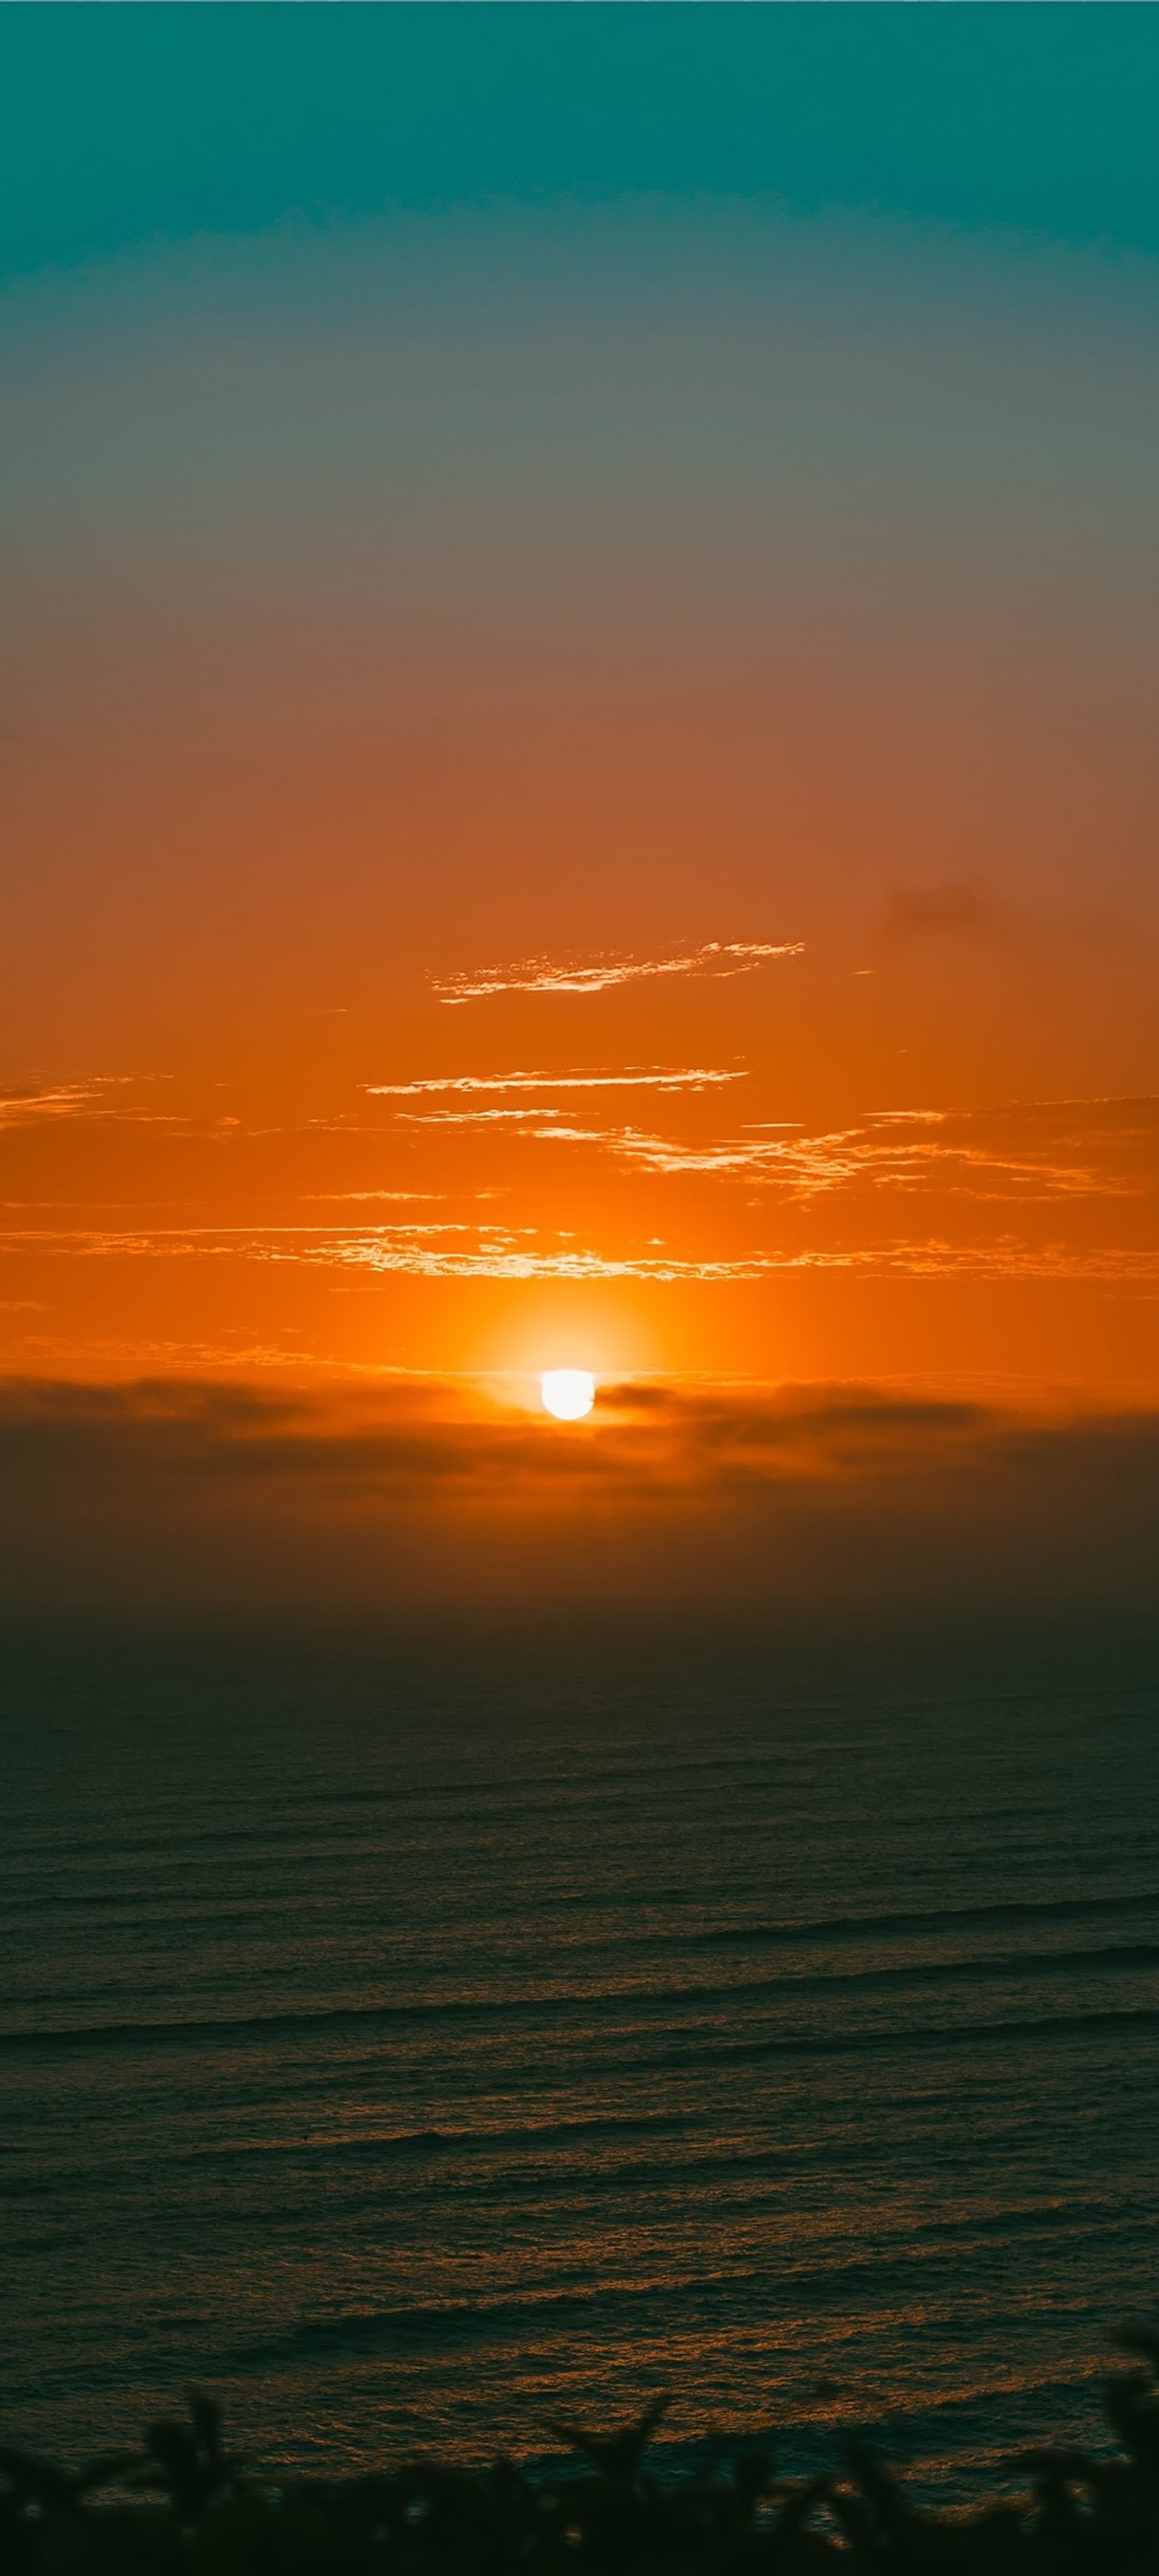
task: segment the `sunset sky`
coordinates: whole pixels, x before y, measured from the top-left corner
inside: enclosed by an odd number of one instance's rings
[[[996,1446],[1026,1423],[1105,1527],[1109,1440],[1146,1450],[1159,1393],[1159,1080],[1156,683],[1159,408],[1159,27],[1147,8],[289,7],[5,11],[2,434],[4,868],[0,1438],[28,1466],[42,1570],[66,1522],[89,1570],[112,1495],[139,1531],[198,1474],[206,1527],[259,1426],[265,1483],[373,1562],[383,1463],[306,1507],[299,1453],[390,1437],[396,1516],[404,1430],[432,1513],[569,1476],[569,1545],[705,1491],[705,1458],[794,1456],[794,1481],[890,1475],[912,1518],[934,1453],[960,1507],[990,1526]],[[605,1390],[587,1429],[553,1429],[535,1409],[538,1370],[587,1366]]]

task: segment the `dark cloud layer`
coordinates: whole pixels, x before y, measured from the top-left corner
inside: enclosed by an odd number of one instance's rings
[[[419,1599],[741,1600],[759,1604],[870,1602],[924,1608],[942,1601],[1097,1601],[1146,1609],[1152,1591],[1159,1520],[1159,1411],[1038,1416],[857,1388],[758,1389],[634,1384],[603,1389],[593,1422],[567,1430],[434,1383],[355,1397],[176,1382],[100,1388],[23,1381],[0,1391],[0,1596],[11,1609],[26,1604],[404,1603]]]

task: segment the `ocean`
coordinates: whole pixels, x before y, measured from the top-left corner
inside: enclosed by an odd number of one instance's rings
[[[869,2425],[927,2492],[953,2497],[1028,2443],[1095,2436],[1115,2328],[1159,2314],[1159,1666],[1147,1640],[780,1633],[586,1621],[577,1613],[504,1627],[180,1628],[9,1633],[3,1663],[1,2439],[76,2459],[130,2438],[194,2382],[222,2400],[230,2437],[259,2465],[339,2472],[421,2451],[474,2459],[559,2453],[558,2418],[604,2427],[670,2389],[661,2467],[771,2435],[787,2468],[832,2461],[841,2428]]]

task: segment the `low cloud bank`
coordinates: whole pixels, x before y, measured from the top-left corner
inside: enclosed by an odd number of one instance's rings
[[[592,1420],[566,1429],[447,1381],[336,1395],[182,1381],[101,1387],[21,1381],[0,1389],[0,1598],[6,1605],[403,1604],[418,1600],[656,1600],[793,1604],[1098,1603],[1145,1611],[1152,1602],[1159,1519],[1159,1410],[1026,1416],[972,1403],[908,1399],[868,1388],[761,1389],[637,1383],[603,1389]]]

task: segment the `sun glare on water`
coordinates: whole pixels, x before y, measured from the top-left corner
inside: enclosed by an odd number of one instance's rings
[[[544,1408],[556,1418],[565,1421],[579,1420],[591,1411],[595,1396],[595,1380],[590,1372],[574,1369],[558,1369],[543,1373],[541,1380],[541,1394]]]

